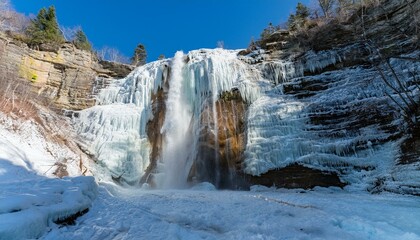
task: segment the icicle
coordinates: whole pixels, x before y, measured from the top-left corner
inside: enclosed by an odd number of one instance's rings
[[[150,118],[151,114],[151,94],[161,85],[162,77],[165,71],[167,63],[163,61],[151,63],[136,69],[126,78],[114,81],[110,86],[100,91],[98,95],[98,106],[81,111],[77,120],[77,130],[81,136],[85,139],[88,145],[89,151],[93,153],[98,160],[103,169],[97,170],[101,173],[99,177],[104,179],[111,180],[111,176],[115,179],[119,179],[123,182],[131,184],[136,184],[142,176],[149,163],[149,143],[147,138],[146,129],[147,122]]]

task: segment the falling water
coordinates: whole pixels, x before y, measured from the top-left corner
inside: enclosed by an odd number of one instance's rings
[[[153,96],[168,83],[170,87],[161,91],[167,91],[165,104],[166,109],[161,130],[163,141],[161,151],[158,155],[157,167],[151,170],[153,184],[162,188],[182,188],[186,186],[193,162],[208,161],[214,161],[213,168],[202,170],[210,172],[209,179],[199,179],[214,182],[216,186],[220,182],[218,156],[220,149],[218,139],[220,125],[217,106],[220,94],[233,89],[238,89],[243,99],[249,102],[259,98],[261,94],[270,84],[265,80],[260,78],[259,72],[237,58],[237,51],[232,51],[220,49],[212,50],[202,49],[190,52],[186,55],[178,51],[173,59],[154,62],[138,68],[125,79],[117,80],[107,88],[102,90],[98,95],[98,106],[82,111],[79,119],[78,130],[80,134],[87,141],[87,147],[98,159],[99,165],[103,167],[103,176],[111,175],[112,179],[131,184],[139,183],[151,163],[150,155],[151,143],[146,130],[149,122],[156,120],[152,110],[154,103]],[[201,133],[208,134],[212,140],[210,156],[201,159],[197,153]],[[168,65],[171,72],[169,81],[166,82]]]
[[[167,110],[163,127],[162,126],[161,132],[164,136],[164,142],[162,156],[163,169],[164,177],[163,182],[159,183],[163,188],[179,188],[184,187],[188,174],[189,169],[191,165],[191,161],[188,161],[191,152],[194,151],[191,147],[192,135],[191,137],[190,123],[192,119],[191,102],[188,102],[183,91],[186,83],[184,75],[184,54],[182,51],[178,51],[173,59],[169,92],[166,106]]]

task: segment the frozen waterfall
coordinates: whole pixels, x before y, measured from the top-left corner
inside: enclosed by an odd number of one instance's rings
[[[152,96],[160,89],[164,88],[165,83],[169,78],[167,93],[165,118],[161,133],[164,139],[162,151],[159,156],[157,169],[153,171],[156,186],[164,188],[182,187],[186,185],[187,179],[192,163],[197,157],[196,147],[200,128],[209,127],[217,137],[218,127],[217,120],[216,101],[223,92],[239,89],[243,99],[249,102],[255,101],[267,89],[271,86],[270,81],[261,79],[258,71],[237,58],[237,51],[218,49],[213,50],[201,49],[184,54],[178,51],[173,59],[158,61],[139,67],[124,79],[114,81],[109,87],[101,90],[98,96],[97,106],[81,111],[77,125],[78,131],[86,143],[88,150],[97,158],[99,165],[97,172],[101,172],[100,179],[112,179],[131,184],[138,184],[150,162],[150,144],[147,134],[147,125],[154,117],[152,113]],[[211,126],[201,126],[201,113],[204,108],[211,108]]]
[[[164,136],[164,142],[161,162],[163,167],[163,175],[158,184],[164,188],[180,188],[184,186],[193,160],[191,155],[194,151],[192,133],[190,129],[190,125],[193,115],[193,102],[189,101],[186,96],[190,95],[192,90],[185,77],[184,71],[185,61],[183,52],[181,51],[176,53],[172,63],[171,78],[169,85],[170,86],[166,106],[166,114],[164,122],[161,132]]]
[[[153,181],[153,186],[164,188],[185,188],[194,164],[208,156],[199,155],[200,135],[204,130],[209,136],[206,143],[214,163],[207,165],[216,169],[206,169],[213,172],[207,175],[216,178],[214,182],[219,182],[219,156],[217,152],[226,150],[219,147],[219,134],[223,133],[221,118],[218,114],[223,114],[219,100],[223,93],[239,90],[242,99],[247,105],[244,151],[242,170],[249,175],[259,175],[273,169],[284,167],[296,163],[322,170],[332,170],[350,165],[363,169],[377,166],[375,162],[381,152],[373,146],[372,141],[381,141],[389,136],[372,125],[353,133],[343,131],[335,132],[336,136],[324,130],[322,124],[310,123],[316,112],[325,109],[325,114],[330,114],[330,109],[340,113],[338,106],[351,103],[357,105],[364,100],[359,93],[366,89],[366,81],[353,79],[362,69],[349,69],[340,73],[329,72],[319,76],[300,78],[304,73],[328,66],[345,58],[335,51],[316,54],[309,51],[305,62],[296,63],[285,60],[259,63],[249,60],[252,56],[238,56],[238,51],[218,49],[201,49],[187,53],[177,52],[174,58],[153,62],[137,68],[126,78],[117,80],[98,94],[98,106],[81,111],[77,124],[78,131],[86,143],[86,147],[97,159],[100,179],[111,179],[132,185],[139,184],[143,176],[146,182]],[[286,88],[292,91],[296,88],[306,87],[313,83],[316,88],[332,89],[313,93],[307,90],[308,95],[303,99],[284,92]],[[148,135],[148,124],[158,119],[163,118],[154,130],[161,140],[161,146],[154,148]],[[159,100],[165,107],[164,113],[158,112],[159,118],[153,110],[153,105]],[[376,95],[377,101],[383,101],[381,93],[371,83],[369,92]],[[151,158],[152,149],[159,149],[155,153]],[[340,121],[335,127],[342,130]]]
[[[76,126],[78,131],[87,144],[88,150],[96,157],[98,164],[97,174],[100,179],[108,180],[112,177],[114,179],[120,179],[129,184],[136,184],[149,164],[149,144],[146,132],[146,124],[151,117],[151,94],[156,91],[166,77],[166,72],[167,62],[163,61],[158,61],[138,68],[128,76],[126,78],[113,82],[108,88],[102,89],[98,96],[98,105],[94,107],[81,111]]]

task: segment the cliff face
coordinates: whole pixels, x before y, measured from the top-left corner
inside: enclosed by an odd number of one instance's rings
[[[133,68],[131,66],[105,62],[100,62],[90,53],[76,49],[72,44],[64,44],[59,48],[57,52],[37,51],[29,48],[24,44],[18,41],[11,39],[0,32],[0,71],[5,72],[17,73],[21,80],[31,82],[34,90],[39,94],[45,96],[53,102],[56,108],[63,109],[77,110],[86,108],[95,105],[95,100],[93,94],[98,90],[95,86],[99,87],[104,86],[108,79],[125,77]]]
[[[346,22],[333,22],[324,26],[296,36],[289,36],[283,34],[274,38],[265,52],[255,55],[251,54],[244,58],[248,63],[255,64],[277,87],[268,98],[257,101],[257,107],[251,107],[249,114],[255,114],[257,119],[265,116],[266,125],[248,126],[248,131],[263,132],[263,140],[248,134],[248,143],[246,151],[251,155],[244,159],[244,171],[252,175],[259,174],[258,178],[251,177],[251,181],[262,184],[271,185],[307,187],[309,185],[341,185],[331,173],[337,174],[342,181],[374,192],[384,190],[420,195],[419,151],[416,147],[418,143],[418,117],[420,58],[418,29],[419,25],[415,20],[420,8],[420,1],[408,1],[404,2],[388,0],[376,7],[361,10]],[[308,174],[308,169],[329,171],[323,174],[319,173]],[[272,126],[276,126],[280,133],[268,133]],[[256,142],[257,148],[249,148],[249,143]],[[297,53],[296,48],[300,45],[301,51]],[[280,130],[286,126],[289,130]],[[260,154],[253,153],[261,150]]]
[[[198,153],[191,170],[189,178],[199,182],[210,182],[220,188],[231,188],[243,183],[237,178],[237,174],[241,169],[245,144],[245,128],[247,104],[243,100],[238,90],[232,90],[234,91],[222,93],[219,99],[215,104],[215,108],[217,119],[212,118],[213,110],[209,107],[204,108],[201,114],[201,125],[203,126],[199,134],[198,145]],[[217,125],[217,131],[213,131]]]

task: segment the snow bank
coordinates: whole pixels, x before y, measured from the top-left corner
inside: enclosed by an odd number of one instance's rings
[[[208,182],[202,182],[200,183],[199,183],[195,185],[191,188],[191,190],[202,191],[215,191],[216,189],[216,187],[212,184]]]
[[[40,177],[22,181],[16,184],[4,183],[0,183],[0,188],[2,192],[0,196],[0,239],[11,239],[36,238],[40,237],[53,222],[59,220],[63,220],[75,214],[83,211],[91,207],[92,202],[96,196],[96,184],[93,177],[82,177],[58,179],[50,179]]]
[[[54,171],[59,163],[65,164],[67,172],[71,176],[76,176],[81,174],[79,163],[80,159],[80,155],[79,155],[66,146],[47,139],[43,134],[48,134],[42,129],[32,120],[16,120],[1,113],[0,114],[0,160],[10,160],[14,165],[21,166],[28,170],[36,172],[50,177],[54,177]],[[0,181],[6,180],[4,176],[0,176]]]
[[[40,237],[54,221],[66,219],[66,218],[91,207],[92,202],[96,195],[96,184],[93,177],[82,177],[58,179],[49,177],[55,177],[53,173],[57,162],[66,162],[66,169],[71,176],[80,175],[78,156],[67,147],[49,141],[40,133],[40,129],[35,122],[15,120],[0,113],[0,157],[0,239],[24,239]]]

